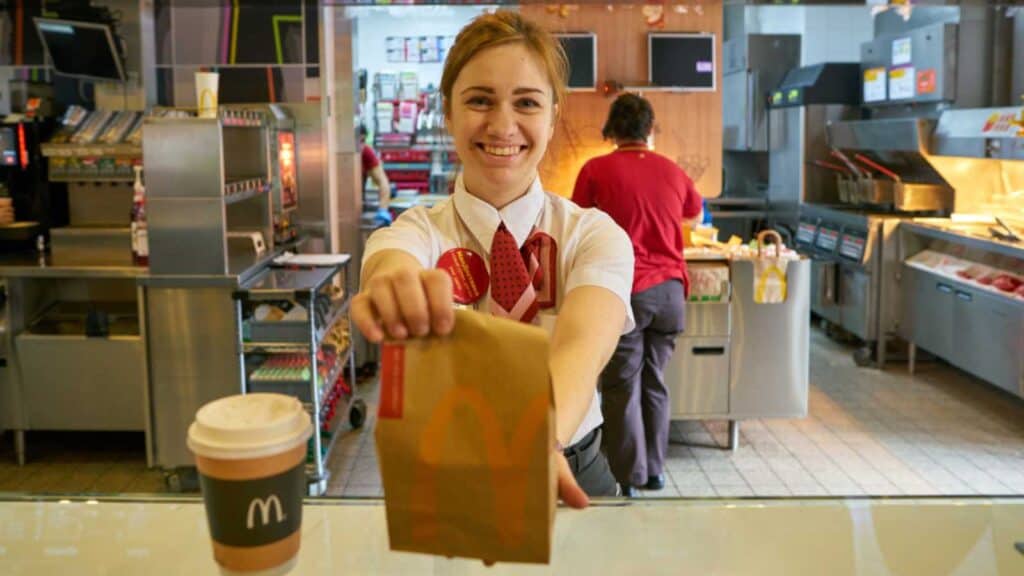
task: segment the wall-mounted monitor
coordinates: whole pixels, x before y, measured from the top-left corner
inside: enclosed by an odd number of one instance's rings
[[[562,33],[554,35],[561,44],[566,54],[569,66],[569,76],[568,87],[570,91],[589,91],[597,89],[597,48],[596,35],[592,33]]]
[[[43,45],[57,74],[84,79],[104,81],[125,81],[125,76],[123,62],[110,26],[106,24],[90,22],[44,18],[35,18],[35,24]]]
[[[648,82],[651,86],[686,91],[714,91],[716,87],[715,35],[706,33],[648,33]]]

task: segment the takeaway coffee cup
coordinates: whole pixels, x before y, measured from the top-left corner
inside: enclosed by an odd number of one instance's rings
[[[211,72],[195,72],[195,79],[197,100],[198,116],[202,118],[216,118],[218,109],[218,86],[219,74]]]
[[[302,501],[306,486],[305,469],[307,442],[312,432],[311,420],[297,399],[278,394],[250,394],[222,398],[201,407],[188,431],[188,446],[195,455],[215,559],[224,574],[247,574],[274,575],[287,573],[295,564],[300,544]]]

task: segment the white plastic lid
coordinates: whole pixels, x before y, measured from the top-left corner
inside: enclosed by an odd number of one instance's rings
[[[225,397],[206,404],[197,411],[195,420],[189,428],[187,444],[191,451],[200,456],[230,460],[256,458],[286,451],[308,440],[312,432],[311,420],[300,402],[295,397],[269,393],[258,393]]]

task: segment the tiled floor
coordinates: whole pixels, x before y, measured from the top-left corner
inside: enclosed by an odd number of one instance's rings
[[[641,493],[643,497],[705,497],[869,495],[1024,495],[1024,402],[941,363],[919,363],[918,373],[911,378],[903,364],[891,363],[884,372],[855,366],[850,348],[812,331],[810,408],[806,419],[743,421],[740,447],[734,454],[720,448],[727,443],[727,422],[673,422],[667,467],[668,485],[663,491]],[[327,494],[358,497],[382,496],[373,436],[373,405],[365,428],[340,439],[330,463],[333,474]]]
[[[81,432],[74,433],[36,432],[27,435],[28,465],[18,468],[15,459],[11,433],[0,436],[0,492],[67,493],[117,493],[121,492],[142,493],[166,492],[162,471],[146,468],[144,435],[141,433]]]
[[[695,497],[861,495],[1024,495],[1024,402],[940,363],[919,364],[918,374],[911,378],[901,364],[891,364],[886,371],[858,368],[852,362],[850,349],[812,330],[810,411],[806,419],[745,421],[742,425],[740,449],[734,454],[721,449],[727,438],[726,422],[674,422],[667,466],[668,485],[663,491],[642,493],[643,497]],[[0,437],[0,491],[55,492],[158,492],[166,490],[160,470],[146,470],[142,434],[101,433],[30,433],[28,466],[16,467],[10,434]],[[371,404],[365,427],[339,438],[330,462],[332,473],[327,494],[368,498],[382,495],[372,432],[375,416],[371,390],[363,392]]]

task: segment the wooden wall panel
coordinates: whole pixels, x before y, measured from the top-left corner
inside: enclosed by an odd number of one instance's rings
[[[721,75],[722,5],[720,1],[705,1],[699,12],[695,4],[679,5],[666,3],[664,7],[664,27],[651,29],[646,23],[642,4],[576,5],[560,8],[532,4],[520,6],[521,12],[553,32],[595,32],[598,44],[598,84],[611,79],[625,85],[638,85],[647,82],[647,31],[715,33],[716,37],[716,92],[677,93],[648,91],[640,93],[651,102],[655,115],[654,141],[656,151],[674,160],[690,174],[702,195],[716,198],[722,191],[722,126]],[[570,95],[558,129],[540,169],[542,180],[547,190],[570,196],[578,171],[587,159],[611,150],[612,145],[602,140],[600,132],[613,98],[590,92],[575,92]]]

